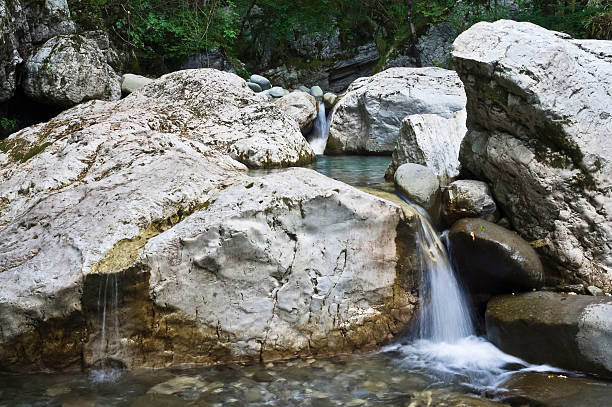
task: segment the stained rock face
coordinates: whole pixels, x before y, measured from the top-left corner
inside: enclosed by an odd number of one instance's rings
[[[466,100],[462,84],[455,72],[437,68],[391,68],[373,76],[360,78],[353,82],[344,96],[334,109],[326,151],[331,154],[350,153],[370,153],[391,154],[395,147],[402,121],[407,116],[415,114],[434,114],[448,119],[465,107]]]
[[[113,100],[118,100],[121,96],[120,84],[113,69],[107,63],[107,57],[99,47],[97,41],[78,35],[63,35],[54,37],[45,43],[26,63],[26,73],[23,85],[25,94],[33,99],[55,105],[69,107],[90,99]]]
[[[474,218],[465,218],[454,223],[448,234],[453,261],[459,274],[471,292],[475,294],[496,294],[530,290],[534,288],[541,288],[547,281],[547,277],[544,273],[540,259],[532,247],[517,234],[486,220]]]
[[[497,207],[490,193],[488,185],[482,181],[470,180],[459,180],[450,184],[444,191],[442,195],[442,215],[446,222],[451,225],[461,218],[481,218],[493,222],[497,221]]]
[[[596,297],[580,295],[569,296],[548,292],[532,292],[519,295],[495,297],[488,303],[486,315],[487,337],[503,350],[533,363],[544,363],[563,368],[612,377],[612,299],[608,297]]]
[[[148,241],[142,257],[143,266],[151,272],[151,291],[157,305],[173,310],[183,318],[193,322],[198,330],[216,341],[217,329],[222,332],[220,341],[235,358],[246,358],[294,355],[313,352],[322,353],[373,346],[384,341],[411,316],[413,297],[400,272],[397,239],[403,213],[399,207],[305,169],[292,169],[242,182],[219,193],[207,209],[196,213],[172,229]],[[193,353],[179,357],[207,358],[211,355]]]
[[[490,183],[494,197],[519,233],[534,244],[548,266],[557,270],[570,282],[598,286],[608,291],[612,290],[612,199],[612,114],[611,106],[612,82],[612,45],[605,41],[578,41],[531,24],[502,21],[492,23],[479,23],[459,36],[453,46],[454,66],[465,84],[468,101],[468,133],[461,148],[460,162],[472,173]]]
[[[243,80],[232,74],[206,69],[172,73],[116,102],[91,101],[68,110],[52,120],[15,133],[0,144],[0,368],[57,369],[97,365],[100,361],[127,366],[165,366],[186,362],[206,363],[316,353],[329,353],[369,347],[389,339],[411,316],[414,303],[412,232],[410,218],[399,207],[307,170],[295,170],[259,179],[246,176],[246,167],[231,157],[250,163],[285,165],[300,157],[303,139],[294,120],[286,117],[276,105],[258,100]],[[109,323],[118,322],[104,339],[100,332],[101,292],[108,302]],[[117,299],[110,295],[116,285]],[[252,150],[239,149],[251,144]]]
[[[466,122],[467,113],[464,108],[448,118],[433,114],[413,115],[408,116],[402,121],[395,147],[392,156],[392,161],[385,175],[386,179],[392,179],[397,168],[404,163],[414,163],[423,165],[429,168],[446,183],[459,175],[459,152],[462,141],[467,131]]]
[[[317,102],[313,96],[304,92],[299,91],[295,91],[287,94],[274,102],[288,115],[294,118],[298,122],[302,134],[308,134],[312,128],[317,115]]]

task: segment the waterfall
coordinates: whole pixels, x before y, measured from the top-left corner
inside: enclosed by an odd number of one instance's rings
[[[447,383],[452,383],[478,390],[496,388],[513,374],[528,371],[553,372],[563,371],[546,365],[532,365],[518,358],[503,352],[485,339],[476,336],[473,324],[468,298],[457,279],[447,253],[447,249],[431,224],[427,214],[423,209],[412,204],[403,197],[419,214],[416,242],[422,281],[420,296],[420,311],[418,319],[418,335],[405,342],[391,345],[383,348],[382,352],[392,352],[401,354],[400,362],[409,369],[435,378]]]
[[[109,358],[108,353],[108,349],[117,349],[120,343],[119,326],[118,282],[117,272],[112,275],[108,274],[100,278],[98,294],[98,310],[100,330],[99,344],[97,358],[99,368],[91,371],[90,377],[93,382],[105,382],[117,380],[121,375],[121,371],[108,365]],[[108,330],[108,320],[110,320],[110,333]],[[109,293],[109,284],[111,285]]]
[[[447,254],[446,249],[425,214],[421,214],[417,234],[417,247],[422,275],[422,290],[420,298],[419,337],[437,342],[455,342],[460,339],[474,334],[470,307],[466,296],[459,284],[455,276]]]
[[[326,117],[326,112],[324,103],[318,100],[318,114],[315,120],[312,131],[308,138],[308,141],[315,153],[315,154],[320,155],[324,153],[329,133],[329,130],[331,122],[331,114],[329,118]]]

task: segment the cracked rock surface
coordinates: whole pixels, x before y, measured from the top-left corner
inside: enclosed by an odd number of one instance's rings
[[[128,367],[149,366],[159,367],[187,362],[206,363],[344,351],[381,344],[411,317],[413,305],[411,217],[397,206],[309,170],[297,169],[256,179],[246,175],[246,165],[292,165],[313,155],[295,122],[273,104],[255,99],[243,80],[232,74],[205,69],[171,73],[118,102],[91,101],[68,110],[50,121],[22,130],[0,144],[0,368],[55,369],[88,367],[107,359]],[[109,301],[108,333],[105,338],[100,335],[100,306]],[[119,298],[110,296],[115,283]]]
[[[454,65],[465,85],[468,101],[468,132],[461,146],[460,161],[467,170],[490,183],[494,197],[517,231],[535,247],[549,267],[571,282],[597,286],[607,291],[612,291],[612,131],[612,41],[578,41],[532,24],[501,20],[494,23],[478,23],[458,37],[453,46]]]

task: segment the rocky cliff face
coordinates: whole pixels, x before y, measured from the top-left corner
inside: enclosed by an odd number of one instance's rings
[[[50,0],[42,2],[25,2],[18,0],[0,0],[0,103],[12,98],[17,85],[17,67],[28,58],[35,45],[42,43],[56,35],[75,32],[75,25],[71,20],[67,2],[63,0]]]
[[[294,120],[283,114],[275,104],[260,100],[236,75],[207,69],[169,74],[117,102],[91,101],[68,110],[51,121],[16,132],[0,144],[0,366],[4,368],[81,368],[108,362],[125,366],[165,366],[187,362],[210,363],[346,351],[374,346],[387,340],[411,318],[415,301],[412,214],[391,203],[302,168],[260,178],[248,177],[245,166],[286,166],[309,161],[314,156]],[[107,301],[117,324],[101,334],[101,300]],[[108,295],[116,284],[117,296]]]
[[[612,289],[612,145],[612,107],[612,43],[604,41],[578,41],[531,24],[502,21],[492,23],[479,23],[459,36],[453,46],[453,62],[465,86],[468,100],[468,134],[463,142],[460,155],[461,165],[476,175],[490,182],[494,196],[517,230],[536,247],[549,267],[556,269],[568,280],[596,285],[607,290]]]

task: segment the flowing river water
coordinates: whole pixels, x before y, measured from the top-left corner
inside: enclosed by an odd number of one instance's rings
[[[612,383],[559,370],[549,366],[532,365],[501,351],[483,338],[476,336],[470,304],[454,274],[442,239],[423,215],[417,239],[423,275],[419,324],[402,338],[377,352],[322,359],[313,358],[266,364],[230,365],[192,369],[139,370],[118,374],[104,370],[91,373],[20,374],[0,373],[0,406],[220,406],[497,406],[612,406]],[[328,176],[356,186],[390,190],[392,186],[384,183],[383,175],[389,163],[389,157],[320,157],[312,168]],[[115,340],[113,333],[117,281],[108,280],[100,289],[101,328],[106,342]]]

